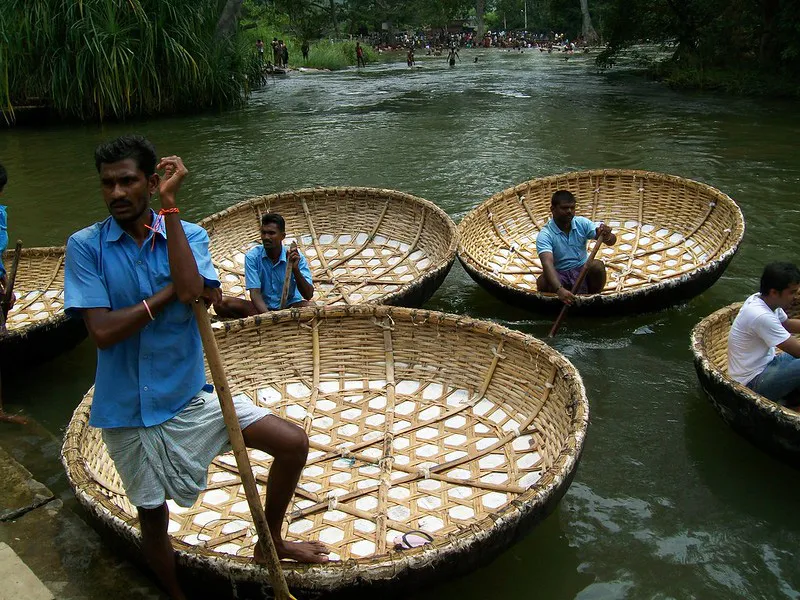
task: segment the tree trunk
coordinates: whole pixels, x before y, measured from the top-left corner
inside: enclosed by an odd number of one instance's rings
[[[335,0],[330,0],[330,7],[332,18],[334,32],[334,36],[338,39],[338,23],[335,2]]]
[[[242,5],[244,0],[227,0],[226,4],[217,23],[215,35],[216,38],[229,38],[235,34],[238,24]]]
[[[780,2],[777,0],[762,0],[763,17],[762,20],[762,33],[759,46],[759,62],[764,67],[774,70],[779,57],[778,52],[778,47],[775,42],[776,38],[777,18],[780,11]]]
[[[485,0],[476,0],[477,33],[478,42],[483,39],[485,32],[484,12],[485,4]]]
[[[580,0],[581,11],[582,15],[582,35],[586,44],[596,44],[598,37],[598,35],[592,24],[588,6],[588,0]]]

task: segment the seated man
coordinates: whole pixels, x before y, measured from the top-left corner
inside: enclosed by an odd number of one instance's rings
[[[245,258],[245,273],[246,287],[250,296],[250,301],[239,298],[225,297],[214,305],[215,311],[221,318],[242,318],[280,309],[284,281],[287,267],[292,269],[292,275],[289,281],[289,289],[285,308],[295,308],[313,305],[310,301],[314,292],[311,273],[306,260],[295,246],[288,251],[283,245],[285,234],[285,219],[278,213],[267,213],[262,216],[261,225],[261,234],[262,246],[255,247],[248,251]]]
[[[785,310],[789,308],[800,287],[800,271],[793,263],[775,262],[765,266],[760,283],[760,292],[752,295],[745,301],[731,327],[728,340],[728,368],[730,377],[768,399],[791,407],[796,410],[800,408],[800,342],[790,334],[800,333],[800,320],[788,318]],[[784,352],[776,357],[776,347]]]
[[[586,247],[587,241],[599,238],[608,245],[615,245],[616,237],[607,225],[594,223],[585,217],[575,216],[575,199],[572,193],[566,190],[557,190],[551,198],[551,209],[552,217],[539,234],[536,241],[537,252],[543,268],[543,274],[537,278],[537,291],[556,293],[562,302],[569,305],[575,300],[571,290],[588,258]],[[599,293],[604,289],[606,281],[605,264],[600,260],[594,258],[589,265],[586,276],[580,288],[576,290],[578,294],[590,294]]]
[[[0,301],[5,297],[8,276],[3,261],[3,253],[6,251],[8,243],[7,226],[7,207],[0,203]],[[8,177],[6,169],[0,163],[0,196],[2,196],[5,186],[8,181]],[[7,311],[14,307],[15,295],[12,294],[9,305],[3,308]]]
[[[6,251],[8,242],[7,227],[6,206],[0,204],[0,311],[2,311],[2,319],[0,319],[0,325],[5,325],[8,312],[14,307],[15,296],[12,292],[8,305],[4,302],[8,281],[8,277],[4,266],[2,254]],[[27,424],[26,419],[19,416],[6,414],[3,409],[2,398],[2,394],[0,389],[0,422],[8,422],[20,424]],[[0,165],[0,196],[2,196],[4,188],[8,180],[7,172],[1,163]],[[3,334],[2,327],[0,327],[0,335]]]

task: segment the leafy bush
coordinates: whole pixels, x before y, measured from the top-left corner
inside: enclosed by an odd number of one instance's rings
[[[6,119],[13,119],[14,106],[33,104],[48,106],[62,116],[88,119],[123,118],[134,115],[203,110],[208,108],[236,106],[244,102],[251,87],[261,76],[257,59],[241,36],[225,39],[215,38],[216,24],[225,0],[173,0],[169,2],[154,0],[83,0],[77,3],[58,0],[0,0],[0,104]]]

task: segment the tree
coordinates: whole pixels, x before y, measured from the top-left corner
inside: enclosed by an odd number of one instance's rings
[[[476,8],[477,30],[477,36],[479,40],[483,38],[485,33],[484,11],[485,7],[485,0],[476,0]]]
[[[582,33],[585,43],[592,44],[596,43],[598,39],[597,33],[593,27],[588,5],[588,0],[580,0],[580,4],[582,16]]]
[[[215,38],[230,38],[236,33],[241,12],[242,5],[245,0],[227,0],[217,24]]]

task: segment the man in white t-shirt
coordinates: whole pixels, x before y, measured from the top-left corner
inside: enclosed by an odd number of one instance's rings
[[[800,287],[800,271],[793,263],[775,262],[767,265],[762,274],[759,293],[754,294],[746,300],[732,325],[728,340],[728,360],[730,377],[770,400],[795,408],[800,408],[800,341],[790,335],[800,333],[800,319],[789,319],[785,311],[790,307]],[[784,351],[776,357],[776,347]]]

